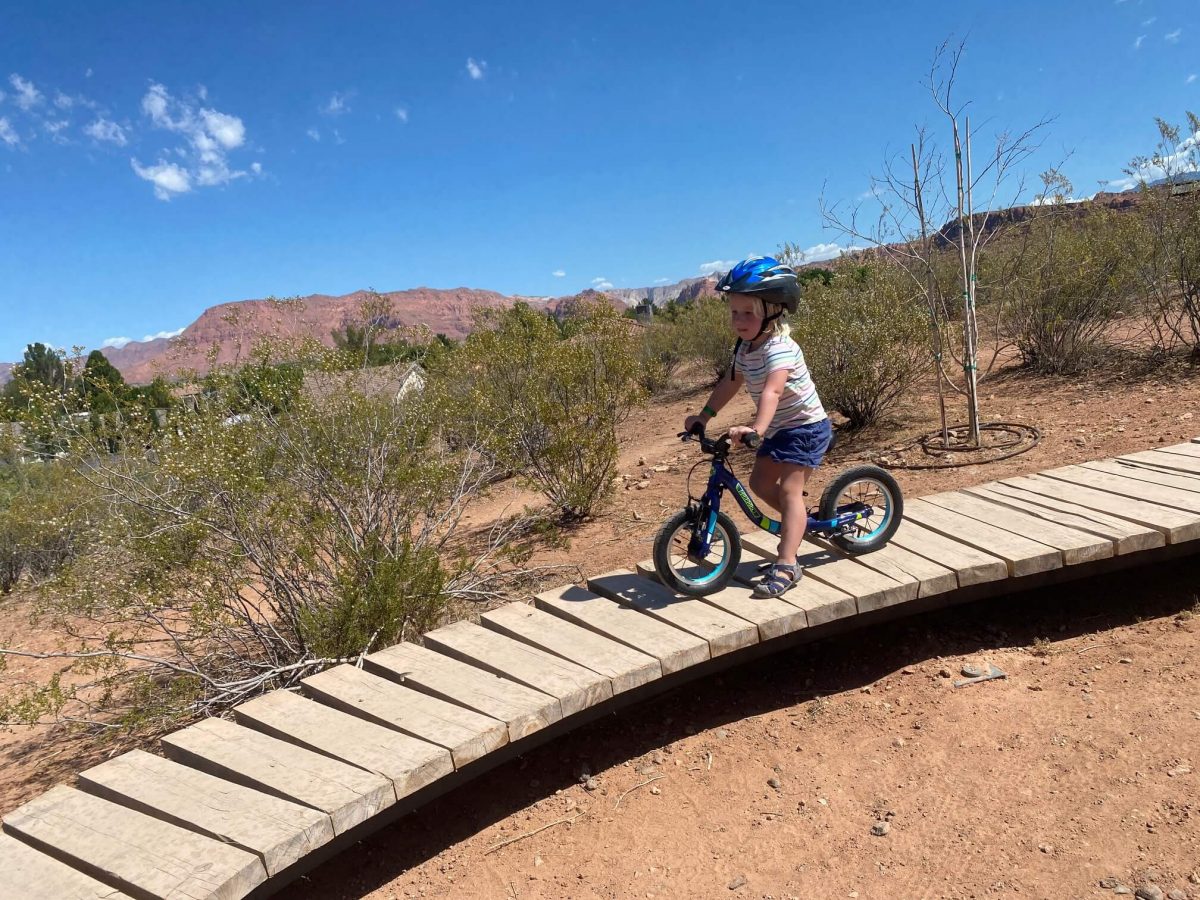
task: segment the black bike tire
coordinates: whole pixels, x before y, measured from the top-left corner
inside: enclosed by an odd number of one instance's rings
[[[890,517],[881,533],[869,541],[855,541],[840,535],[831,536],[830,540],[845,552],[854,555],[866,554],[880,549],[890,541],[900,524],[903,514],[903,497],[899,484],[889,472],[877,466],[861,465],[846,470],[838,474],[827,486],[822,495],[819,507],[819,519],[830,520],[837,516],[837,498],[844,489],[854,482],[869,480],[880,482],[887,490],[894,502],[889,512]]]
[[[670,564],[671,539],[679,528],[693,524],[694,511],[683,509],[676,513],[663,524],[655,538],[653,552],[653,560],[656,573],[663,584],[675,591],[690,596],[704,596],[720,590],[727,586],[740,563],[741,549],[740,535],[731,519],[723,512],[718,512],[716,526],[725,532],[729,551],[721,569],[713,580],[701,586],[690,584],[679,580]]]

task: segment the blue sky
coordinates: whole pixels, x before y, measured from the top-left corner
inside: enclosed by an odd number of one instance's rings
[[[848,240],[823,228],[817,198],[854,203],[890,154],[906,149],[916,124],[942,125],[922,85],[934,48],[947,37],[967,38],[958,92],[987,136],[1055,116],[1027,169],[1031,176],[1070,153],[1064,170],[1083,196],[1116,179],[1130,158],[1155,146],[1154,115],[1182,123],[1185,109],[1200,109],[1200,7],[1195,0],[1012,0],[935,5],[862,0],[850,5],[759,2],[364,2],[69,2],[11,0],[0,11],[0,360],[18,360],[27,341],[87,345],[176,331],[213,304],[262,296],[466,286],[531,295],[561,295],[599,284],[633,287],[678,280],[787,241],[818,249]]]

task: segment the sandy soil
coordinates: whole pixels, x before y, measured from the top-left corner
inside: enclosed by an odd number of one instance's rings
[[[1107,896],[1106,877],[1135,889],[1143,880],[1200,897],[1200,691],[1200,557],[1156,569],[989,601],[825,641],[700,682],[573,733],[458,790],[337,857],[283,894],[308,898],[475,897],[754,897],[965,898],[1009,894],[1046,898]],[[1005,373],[982,388],[985,419],[1034,424],[1042,431],[1041,444],[1028,453],[989,465],[895,473],[909,497],[1183,440],[1200,435],[1200,371],[1176,367],[1146,376],[1117,371],[1084,381]],[[693,386],[643,412],[622,429],[620,472],[626,477],[606,513],[565,533],[567,547],[538,551],[535,562],[570,564],[587,576],[647,559],[658,524],[683,503],[685,475],[700,454],[674,437],[685,414],[701,406],[707,393]],[[0,813],[110,752],[41,730],[0,736]],[[830,472],[895,448],[935,426],[929,393],[916,396],[896,420],[841,442],[810,488],[814,502]],[[471,513],[476,526],[538,498],[506,483]],[[949,685],[964,663],[996,663],[1010,677],[957,690]],[[0,604],[0,642],[27,630],[21,602]],[[749,419],[749,400],[740,396],[718,420],[729,424]],[[751,458],[742,453],[734,468],[748,474]],[[579,783],[585,770],[594,777],[594,791]]]

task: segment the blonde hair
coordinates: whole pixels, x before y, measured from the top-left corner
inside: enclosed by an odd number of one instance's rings
[[[780,304],[768,303],[750,293],[749,297],[753,300],[755,314],[760,318],[764,319],[770,316],[779,314],[777,318],[773,319],[765,332],[776,337],[786,337],[790,335],[790,326],[787,321],[785,307]]]

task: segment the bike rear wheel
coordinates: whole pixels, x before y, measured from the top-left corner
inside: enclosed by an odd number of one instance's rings
[[[881,548],[888,543],[899,526],[903,515],[903,499],[900,487],[891,474],[877,466],[865,465],[849,469],[835,477],[825,489],[820,502],[819,517],[824,520],[832,520],[848,512],[867,512],[863,517],[851,523],[845,532],[829,537],[833,543],[849,554],[864,554]]]
[[[728,584],[740,562],[741,550],[740,537],[731,519],[723,513],[717,512],[708,554],[701,558],[696,555],[695,546],[697,512],[692,509],[683,509],[664,523],[655,539],[653,557],[656,572],[663,584],[680,593],[695,596],[703,596],[720,590]]]

